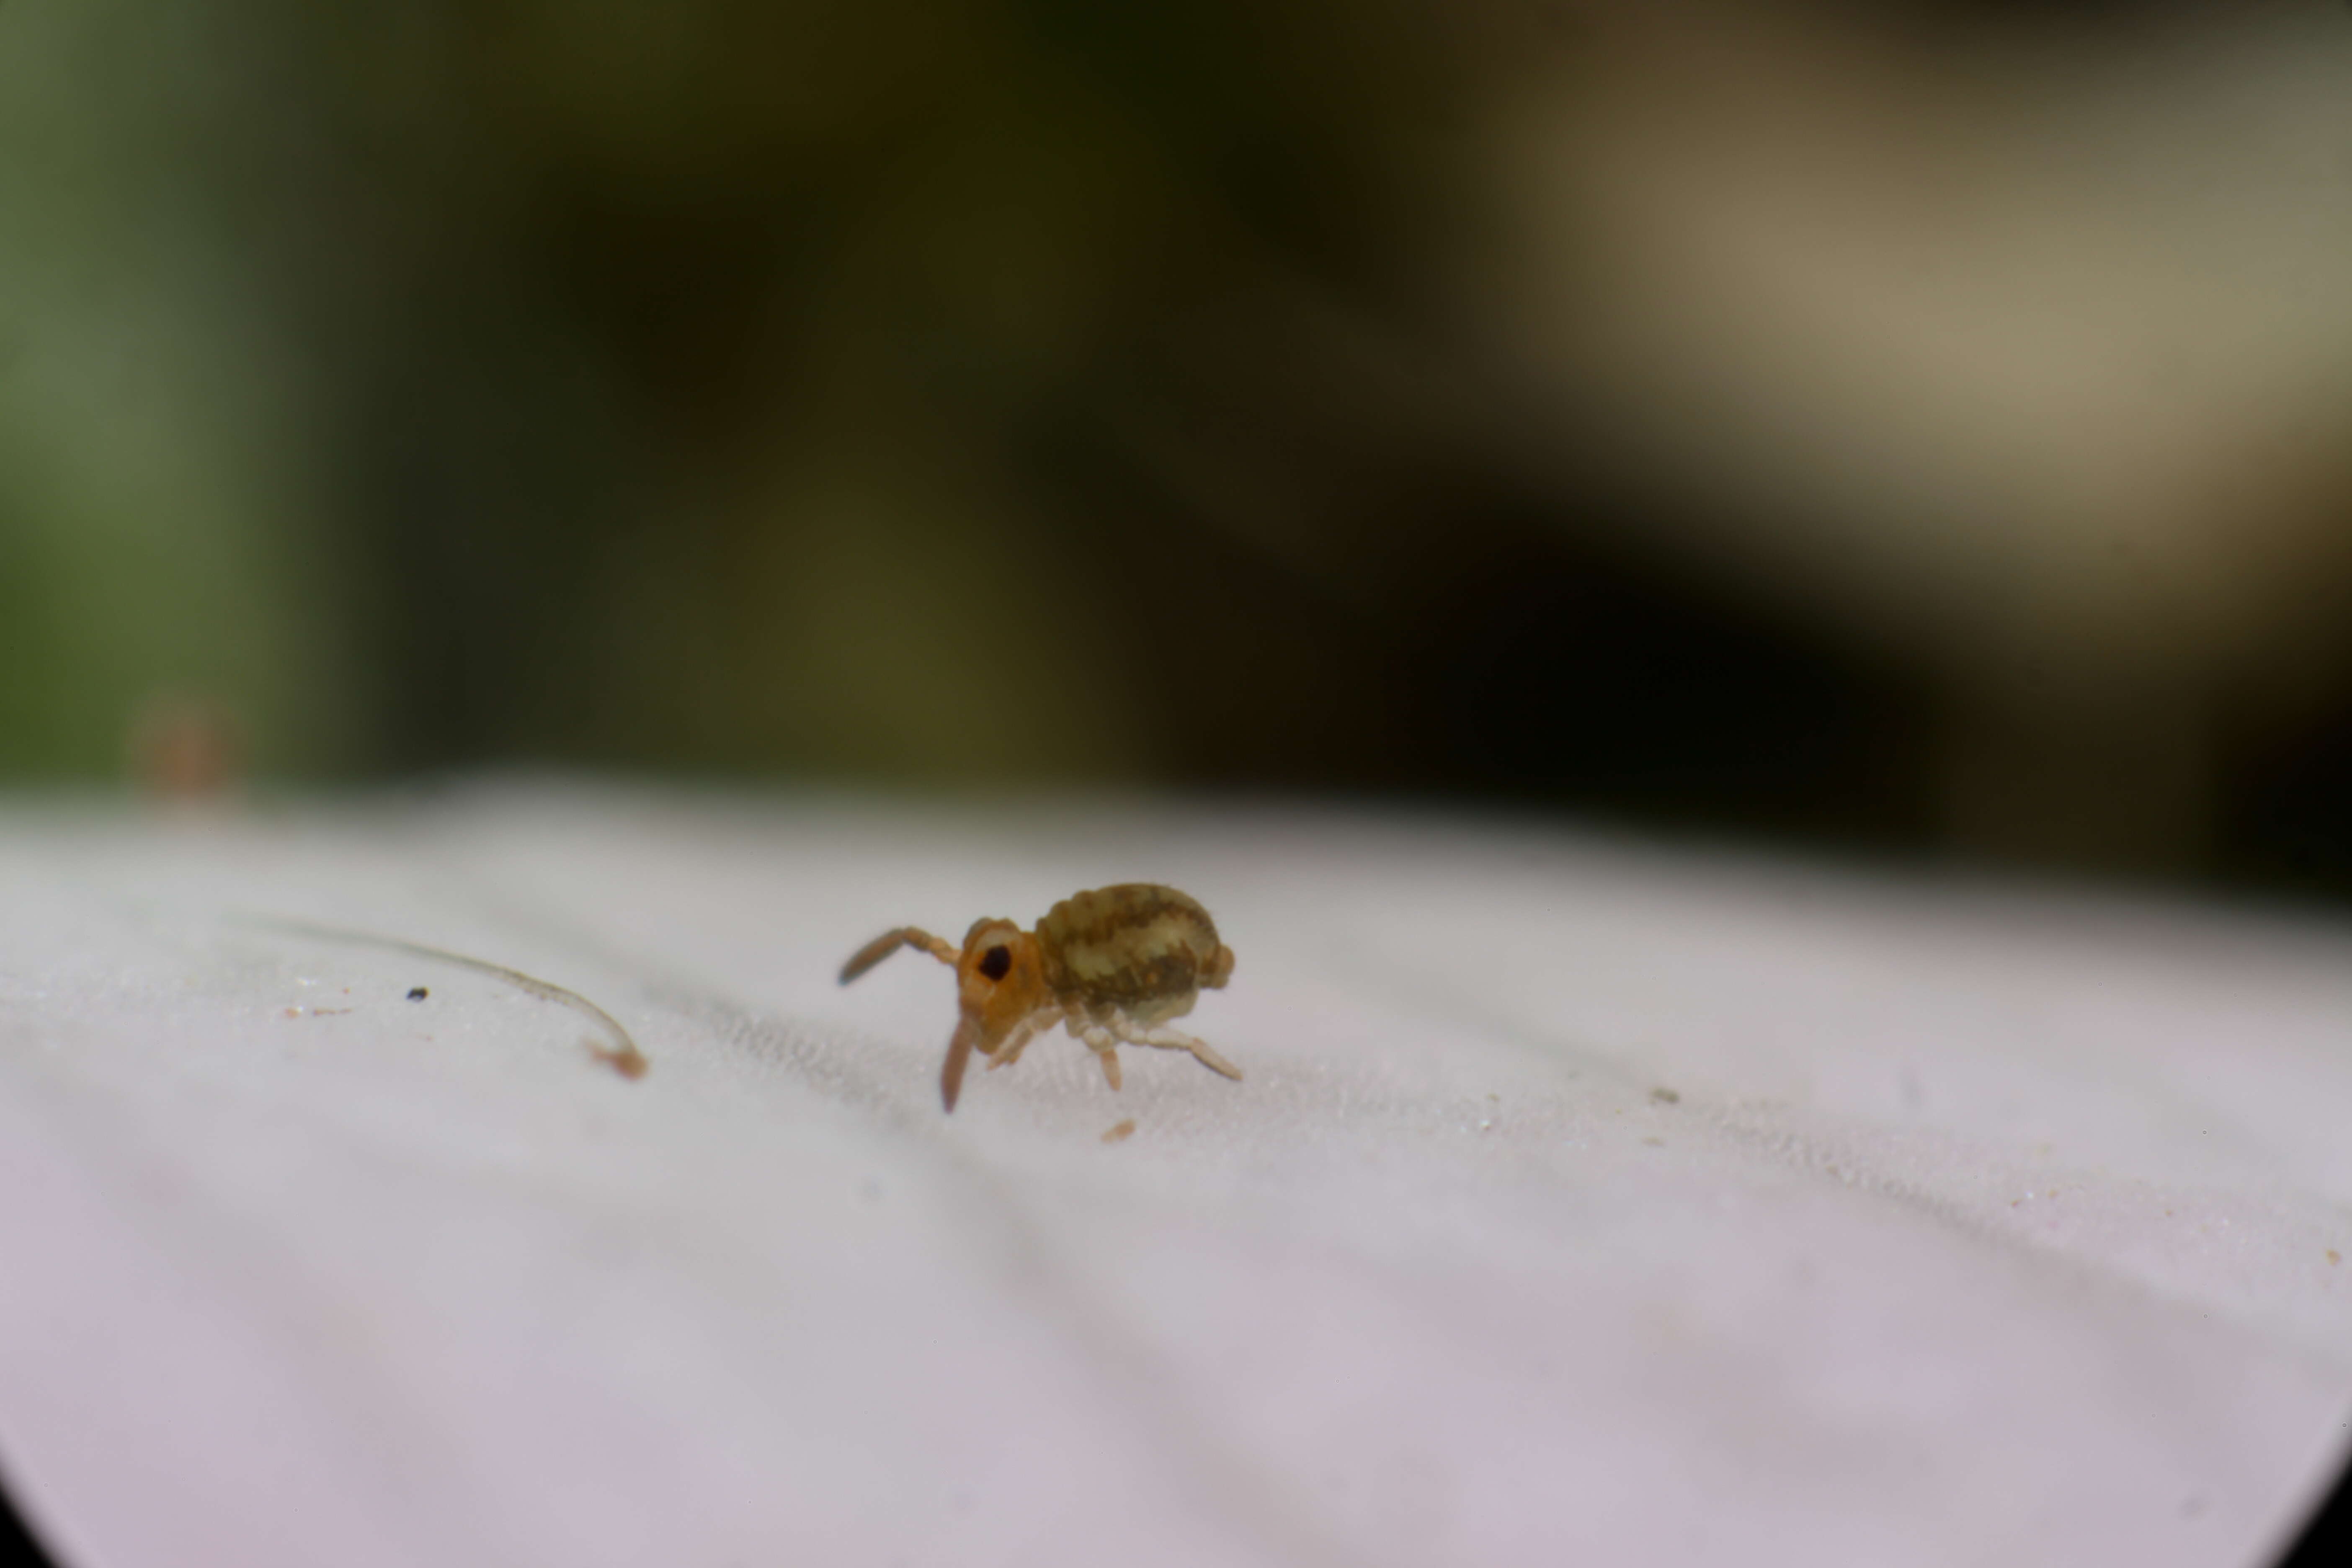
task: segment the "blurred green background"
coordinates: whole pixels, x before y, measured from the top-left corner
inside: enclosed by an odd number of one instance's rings
[[[1494,803],[1654,826],[2352,895],[2352,27],[2342,5],[1692,0],[1688,4],[986,0],[469,0],[362,7],[278,0],[0,0],[0,785],[42,787],[152,774],[157,726],[211,735],[258,784],[301,788],[512,764],[867,788],[1168,787]]]

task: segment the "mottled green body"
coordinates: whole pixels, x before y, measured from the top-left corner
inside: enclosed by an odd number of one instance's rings
[[[1209,914],[1198,902],[1174,889],[1150,884],[1125,884],[1076,894],[1056,904],[1035,926],[1047,983],[1065,1004],[1083,1004],[1087,1009],[1119,1008],[1140,1021],[1181,1016],[1190,1009],[1197,989],[1221,987],[1230,973],[1234,958],[1221,942]]]

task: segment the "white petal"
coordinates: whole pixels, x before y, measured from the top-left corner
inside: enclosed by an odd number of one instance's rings
[[[0,1461],[37,1526],[87,1564],[1280,1563],[2246,1562],[2289,1528],[2343,1447],[2352,1387],[2352,942],[2342,930],[2210,911],[1965,890],[1530,835],[1274,816],[929,816],[513,790],[421,810],[200,826],[6,817],[0,839]],[[908,962],[837,988],[840,961],[876,929],[1034,916],[1078,887],[1163,879],[1202,900],[1240,963],[1192,1023],[1248,1076],[1229,1083],[1177,1052],[1128,1050],[1123,1093],[1059,1035],[938,1109],[953,977]],[[256,915],[319,921],[445,947],[568,985],[620,1018],[652,1061],[635,1083],[596,1065],[581,1016],[468,967],[241,921]]]

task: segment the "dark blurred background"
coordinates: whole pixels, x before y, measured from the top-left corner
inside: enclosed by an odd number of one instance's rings
[[[507,764],[858,787],[1161,786],[1496,804],[1672,830],[2352,898],[2352,10],[2335,3],[2004,5],[1994,0],[867,0],[860,5],[709,0],[0,0],[0,785],[313,786]]]

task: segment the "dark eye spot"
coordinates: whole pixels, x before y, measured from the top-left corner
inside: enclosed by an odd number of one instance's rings
[[[980,972],[992,981],[1001,981],[1008,973],[1012,964],[1012,955],[1008,946],[998,945],[989,949],[984,954],[979,965]]]

